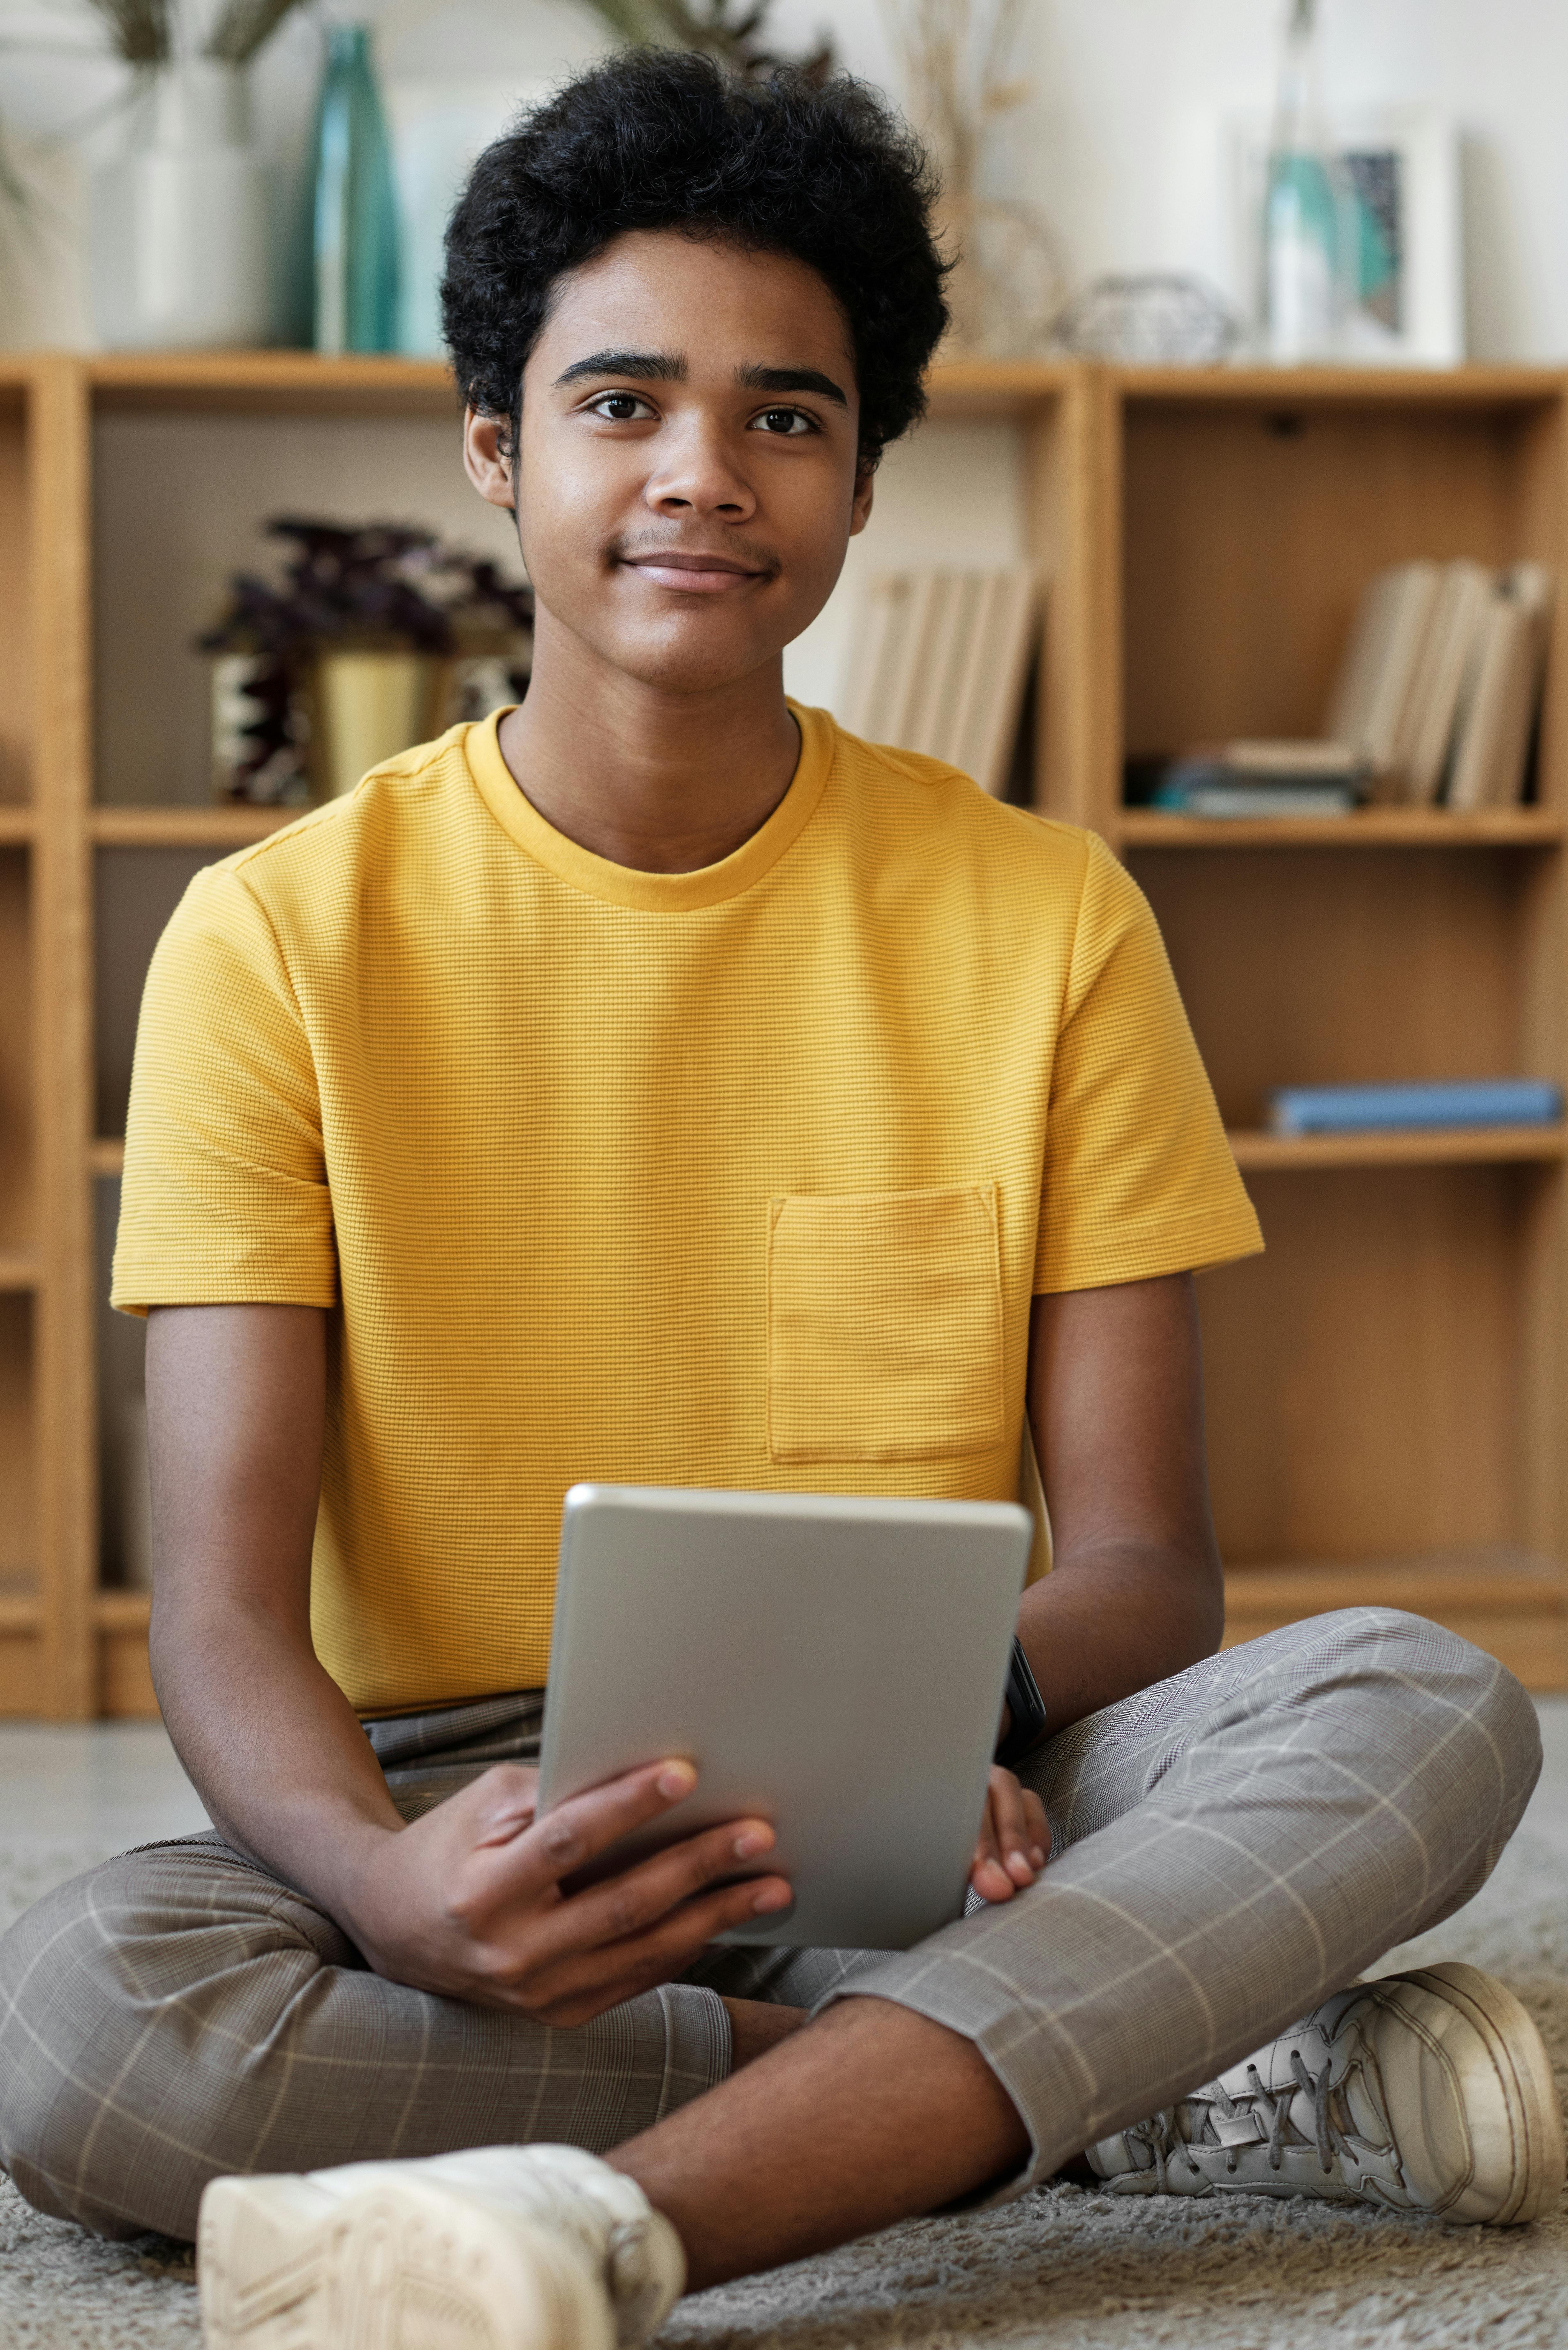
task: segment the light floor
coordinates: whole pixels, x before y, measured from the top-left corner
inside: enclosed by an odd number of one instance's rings
[[[0,1842],[20,1856],[79,1844],[112,1850],[203,1829],[209,1825],[202,1804],[186,1778],[161,1724],[153,1722],[56,1725],[0,1722]],[[1568,1858],[1568,1696],[1538,1700],[1546,1758],[1541,1780],[1526,1815],[1526,1823]]]

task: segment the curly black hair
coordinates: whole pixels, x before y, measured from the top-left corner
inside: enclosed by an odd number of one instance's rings
[[[643,48],[620,53],[568,83],[483,152],[447,227],[441,300],[444,331],[460,390],[473,410],[508,421],[515,445],[524,366],[547,317],[554,284],[628,231],[670,229],[794,256],[815,269],[836,297],[850,331],[860,397],[860,457],[867,466],[924,413],[923,373],[949,320],[942,288],[948,267],[931,234],[936,178],[919,140],[863,83],[839,76],[817,87],[787,67],[759,81],[738,81],[702,54]]]

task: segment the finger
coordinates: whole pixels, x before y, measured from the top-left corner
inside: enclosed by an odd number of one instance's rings
[[[1036,1868],[1030,1856],[1031,1839],[1027,1824],[1023,1788],[1014,1774],[999,1765],[992,1770],[990,1783],[991,1810],[1001,1863],[1013,1884],[1024,1887],[1033,1882]]]
[[[774,1848],[776,1838],[772,1825],[763,1819],[727,1823],[670,1846],[619,1875],[561,1898],[553,1911],[530,1915],[526,1929],[530,1951],[545,1965],[559,1955],[586,1951],[648,1934],[666,1916],[723,1878],[734,1877],[738,1868],[754,1864]]]
[[[543,1970],[532,1967],[508,2002],[556,2024],[582,2021],[683,1973],[705,1945],[732,1928],[778,1915],[789,1908],[794,1892],[784,1878],[769,1877],[706,1893],[660,1919],[650,1931],[621,1942],[572,1953]]]
[[[460,1896],[451,1906],[458,1918],[490,1912],[502,1898],[529,1898],[557,1885],[562,1877],[579,1869],[627,1833],[661,1816],[691,1793],[698,1776],[692,1763],[681,1757],[649,1764],[576,1796],[549,1811],[506,1845],[503,1865],[465,1868]]]
[[[1023,1790],[1023,1798],[1029,1856],[1036,1872],[1044,1869],[1050,1856],[1052,1842],[1049,1822],[1042,1798],[1032,1790]]]
[[[1009,1900],[1016,1887],[1003,1863],[1002,1852],[995,1816],[994,1788],[989,1788],[971,1873],[971,1885],[982,1900],[992,1903]]]

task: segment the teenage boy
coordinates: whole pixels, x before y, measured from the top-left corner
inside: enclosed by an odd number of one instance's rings
[[[164,1718],[219,1832],[122,1857],[39,1903],[0,1952],[0,2153],[30,2199],[107,2232],[196,2230],[213,2343],[393,2342],[597,2346],[643,2336],[679,2293],[961,2200],[1013,2193],[1079,2154],[1121,2191],[1305,2191],[1505,2221],[1542,2210],[1562,2180],[1561,2127],[1540,2041],[1503,1988],[1460,1968],[1345,1990],[1370,1960],[1469,1898],[1518,1820],[1539,1763],[1530,1704],[1500,1667],[1430,1625],[1377,1609],[1315,1620],[1219,1658],[1222,1590],[1205,1495],[1192,1268],[1250,1252],[1258,1237],[1144,901],[1096,839],[995,804],[940,764],[857,743],[783,696],[781,653],[830,594],[887,441],[910,425],[945,315],[919,153],[854,85],[737,88],[692,57],[634,55],[577,80],[485,154],[451,226],[445,300],[472,481],[515,520],[539,605],[534,682],[519,709],[389,762],[352,796],[198,877],[154,959],[139,1040],[114,1301],[146,1313],[158,1569],[151,1653]],[[1049,1732],[993,1783],[972,1880],[986,1907],[903,1955],[710,1949],[722,1928],[789,1899],[780,1878],[722,1881],[771,1844],[761,1820],[711,1830],[590,1891],[561,1888],[615,1835],[680,1805],[694,1774],[659,1760],[535,1823],[534,1777],[560,1497],[574,1479],[956,1496],[1012,1493],[1027,1418],[1044,1479],[1056,1557],[1019,1613]]]

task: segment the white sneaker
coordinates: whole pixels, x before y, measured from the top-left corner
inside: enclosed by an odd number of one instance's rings
[[[1340,1991],[1280,2038],[1166,2111],[1088,2149],[1089,2167],[1116,2193],[1208,2195],[1226,2191],[1360,2200],[1467,2221],[1513,2224],[1533,2220],[1555,2203],[1564,2181],[1563,2119],[1547,2053],[1529,2015],[1506,1987],[1471,1967],[1452,1962]]]
[[[217,2178],[204,2190],[198,2221],[198,2276],[207,2350],[609,2350],[643,2342],[682,2293],[686,2265],[678,2235],[631,2179],[578,2148],[501,2146],[413,2160],[369,2162],[310,2173]]]

